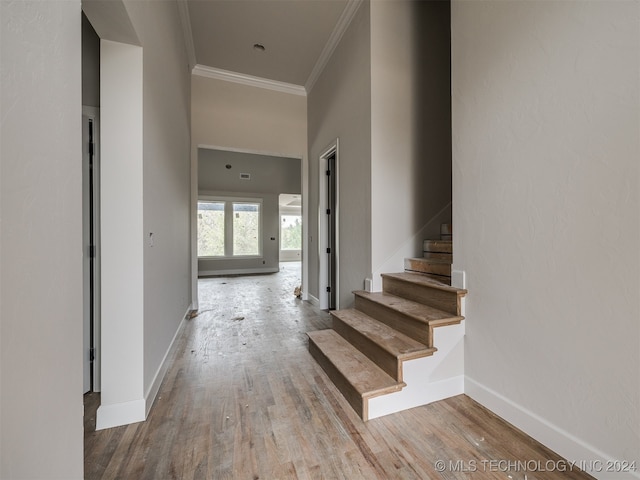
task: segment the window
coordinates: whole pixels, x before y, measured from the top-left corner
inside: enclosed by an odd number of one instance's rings
[[[301,250],[302,246],[302,232],[301,215],[289,215],[283,214],[281,217],[281,250]]]
[[[233,203],[233,256],[254,256],[259,255],[259,237],[260,205],[257,203]]]
[[[212,257],[225,255],[225,202],[198,202],[198,236],[197,249],[199,257]]]
[[[198,232],[197,247],[198,257],[219,258],[261,256],[261,201],[230,200],[226,199],[203,199],[198,202],[197,222]]]

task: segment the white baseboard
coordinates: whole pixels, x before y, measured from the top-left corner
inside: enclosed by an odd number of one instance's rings
[[[607,466],[614,467],[625,464],[612,457],[543,418],[505,397],[493,390],[468,377],[465,377],[465,393],[479,403],[555,452],[572,464],[598,479],[607,480],[640,479],[640,465],[636,464],[637,472],[607,472]]]
[[[100,430],[110,428],[126,425],[143,421],[146,419],[145,404],[144,398],[132,401],[107,405],[102,405],[98,408],[96,418],[96,430]]]
[[[198,274],[199,277],[213,276],[238,275],[252,274],[271,273],[276,273],[279,271],[279,267],[266,267],[264,268],[257,268],[237,269],[219,270],[215,270],[199,271]]]
[[[160,365],[155,373],[154,378],[145,396],[145,419],[149,413],[157,396],[159,389],[169,367],[169,360],[173,351],[176,339],[181,332],[184,326],[186,318],[192,307],[190,306],[185,313],[172,339]]]
[[[184,325],[186,316],[192,308],[191,305],[185,313],[172,339],[160,365],[157,370],[153,380],[143,399],[115,404],[98,406],[96,420],[96,430],[100,430],[145,421],[154,402],[162,382],[170,365],[169,362],[176,340]]]
[[[314,306],[319,308],[320,304],[319,299],[310,294],[308,294],[308,296],[307,301],[313,305]]]

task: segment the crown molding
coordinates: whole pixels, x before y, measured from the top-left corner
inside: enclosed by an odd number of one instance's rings
[[[272,90],[284,93],[306,96],[307,92],[303,86],[263,78],[206,66],[198,64],[193,69],[192,74],[201,76],[250,86]]]
[[[310,92],[323,71],[336,48],[354,17],[363,0],[348,0],[348,2],[317,61],[305,85],[306,93]]]
[[[178,0],[177,2],[182,28],[189,65],[189,69],[192,70],[196,65],[195,47],[193,40],[193,35],[188,7],[186,0]]]

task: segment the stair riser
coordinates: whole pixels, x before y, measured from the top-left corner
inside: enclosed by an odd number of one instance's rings
[[[344,322],[339,318],[333,315],[332,324],[332,328],[375,363],[390,376],[398,381],[402,381],[402,370],[397,357],[391,354],[364,335],[360,332]]]
[[[451,276],[451,265],[449,264],[431,263],[427,260],[406,258],[405,261],[405,269],[408,270],[424,273],[447,276]]]
[[[432,274],[428,274],[421,272],[417,272],[407,269],[405,269],[405,271],[413,273],[419,273],[426,276],[427,277],[446,285],[451,285],[451,277],[449,276],[438,275]]]
[[[363,399],[359,394],[342,374],[321,351],[311,338],[309,341],[309,351],[312,356],[321,367],[359,416],[364,420],[368,420],[367,399]]]
[[[427,259],[444,260],[449,261],[447,262],[452,263],[453,258],[452,254],[448,253],[434,252],[430,252],[426,251],[428,252],[423,252],[423,258]]]
[[[449,276],[445,276],[430,274],[423,274],[428,277],[446,285],[451,285],[451,277]]]
[[[423,252],[429,252],[452,253],[452,249],[453,245],[450,241],[426,240],[423,243]]]
[[[461,314],[460,298],[456,293],[440,290],[423,285],[418,285],[387,277],[383,277],[383,291],[398,296],[420,303],[432,306],[439,309],[457,316]]]
[[[385,324],[401,332],[417,341],[422,343],[428,347],[433,347],[432,340],[428,327],[421,322],[419,322],[414,319],[388,307],[371,301],[364,297],[355,296],[355,308]]]

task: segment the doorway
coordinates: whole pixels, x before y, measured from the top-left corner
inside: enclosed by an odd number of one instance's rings
[[[100,363],[99,359],[100,329],[100,261],[99,248],[100,228],[99,187],[100,183],[99,168],[99,109],[95,107],[83,106],[82,121],[83,179],[83,393],[100,391]]]
[[[330,310],[339,309],[339,226],[338,163],[339,154],[338,147],[338,138],[334,143],[328,147],[320,157],[319,164],[320,168],[319,227],[320,286],[320,308]]]
[[[299,262],[302,258],[302,212],[301,195],[295,194],[289,194],[281,193],[279,197],[280,231],[280,251],[279,256],[280,262],[290,262],[294,261]]]
[[[303,163],[302,158],[280,154],[211,146],[199,146],[197,150],[195,241],[195,249],[198,277],[211,276],[274,273],[278,271],[281,261],[299,261],[304,260],[304,244],[303,240],[304,210],[302,190]],[[260,247],[251,254],[236,253],[233,246],[241,237],[231,221],[230,212],[220,211],[220,218],[226,220],[212,231],[211,215],[202,211],[202,205],[207,202],[222,203],[230,207],[249,200],[261,204],[258,220],[260,227],[257,236]],[[218,252],[204,247],[208,243],[212,235],[200,235],[207,232],[218,235],[222,244]],[[303,262],[302,269],[304,274],[305,267]]]

